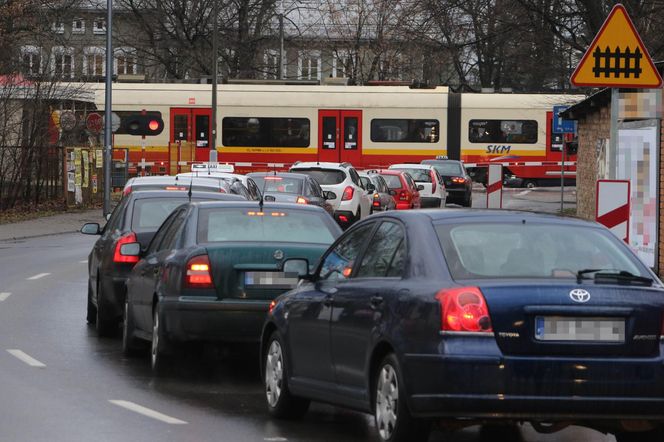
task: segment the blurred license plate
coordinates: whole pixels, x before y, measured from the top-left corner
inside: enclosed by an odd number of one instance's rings
[[[568,341],[613,342],[624,342],[625,338],[625,323],[624,319],[591,318],[553,317],[544,317],[536,316],[535,339],[545,341]]]
[[[296,286],[298,281],[298,277],[297,273],[271,272],[245,272],[245,286],[267,286],[275,288],[283,287],[284,288],[291,288]]]

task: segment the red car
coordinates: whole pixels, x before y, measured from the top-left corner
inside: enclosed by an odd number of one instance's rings
[[[395,201],[397,210],[404,210],[420,208],[421,204],[420,195],[418,187],[412,178],[409,173],[397,170],[392,170],[385,169],[377,171],[387,183],[390,193]]]

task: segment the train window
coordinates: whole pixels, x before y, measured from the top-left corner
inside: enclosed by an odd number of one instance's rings
[[[537,143],[538,137],[538,126],[537,121],[533,120],[470,120],[469,125],[469,141],[472,143],[517,143],[530,144]]]
[[[222,142],[224,146],[235,147],[308,147],[310,143],[310,121],[306,118],[284,118],[262,117],[225,117],[222,121]]]
[[[358,144],[358,117],[344,117],[344,148],[348,150],[353,150],[357,149]]]
[[[323,129],[323,149],[336,149],[336,117],[323,117],[322,121]]]
[[[210,117],[207,115],[196,115],[195,119],[196,141],[196,147],[208,148],[209,128],[209,123]]]
[[[174,138],[177,142],[178,140],[185,141],[188,139],[188,134],[189,130],[188,126],[189,116],[187,115],[174,115]]]
[[[374,142],[407,142],[430,143],[438,142],[440,131],[440,125],[438,120],[420,119],[373,119],[371,122],[371,140]]]

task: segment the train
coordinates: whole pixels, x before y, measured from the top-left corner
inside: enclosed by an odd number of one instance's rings
[[[584,99],[581,95],[497,93],[454,93],[447,87],[417,88],[406,86],[295,85],[250,83],[246,84],[222,84],[218,86],[216,148],[218,162],[234,164],[236,171],[245,172],[269,168],[284,169],[296,161],[349,162],[357,168],[381,168],[396,163],[416,162],[441,156],[464,161],[472,176],[482,181],[483,166],[500,161],[508,174],[528,180],[560,179],[562,160],[566,176],[574,176],[576,169],[576,154],[564,150],[565,134],[553,132],[553,106],[570,105]],[[191,163],[209,161],[212,134],[211,84],[115,83],[113,87],[112,110],[122,119],[140,112],[163,119],[163,130],[159,135],[147,137],[129,135],[120,129],[114,133],[113,158],[118,161],[126,161],[132,173],[169,174],[189,170]],[[103,85],[91,84],[97,109],[103,110],[105,97]]]

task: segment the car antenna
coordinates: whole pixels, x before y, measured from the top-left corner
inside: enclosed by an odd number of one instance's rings
[[[190,181],[188,192],[188,197],[190,203],[191,201],[192,194],[193,180],[193,176]]]

